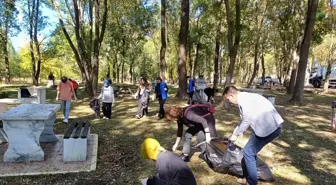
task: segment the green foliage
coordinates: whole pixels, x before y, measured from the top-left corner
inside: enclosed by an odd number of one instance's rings
[[[100,59],[99,79],[104,77],[110,68],[112,77],[119,67],[120,77],[131,78],[130,70],[134,79],[144,73],[150,80],[159,75],[159,65],[161,41],[160,28],[160,1],[142,0],[114,0],[108,2],[108,17],[105,36],[101,46]],[[302,19],[306,18],[307,1],[291,1],[285,0],[273,1],[269,0],[255,1],[241,0],[241,23],[240,27],[242,32],[235,70],[235,78],[243,84],[251,77],[254,63],[255,45],[259,44],[259,53],[264,53],[265,59],[266,75],[279,76],[292,60],[291,53],[296,46],[302,26]],[[196,71],[196,76],[203,73],[209,80],[213,75],[213,68],[216,37],[219,37],[221,53],[220,59],[223,67],[222,77],[225,77],[228,67],[228,59],[226,10],[223,2],[210,0],[192,0],[190,4],[190,17],[188,41],[188,47],[190,54],[187,59],[192,62],[196,60],[196,45],[200,45]],[[41,47],[42,57],[41,78],[46,78],[49,72],[53,72],[57,78],[64,75],[81,80],[81,74],[71,49],[63,34],[60,26],[58,26],[51,37],[45,40]],[[178,41],[181,2],[177,0],[167,0],[166,14],[167,18],[166,36],[167,40],[166,58],[167,66],[167,79],[177,79]],[[327,0],[321,0],[314,29],[313,44],[314,48],[312,53],[320,61],[325,61],[329,51],[331,27],[336,17],[332,14]],[[27,44],[16,53],[10,45],[10,64],[11,72],[14,77],[31,77],[31,69],[29,48]],[[18,6],[28,9],[28,1],[19,1],[15,6],[5,7],[4,1],[0,1],[0,24],[3,25],[6,11],[1,10],[11,10],[12,29],[15,27]],[[73,2],[62,0],[58,2],[61,12],[73,12]],[[89,18],[85,16],[83,32],[85,45],[89,48]],[[48,24],[48,20],[44,17],[39,17],[40,31]],[[72,24],[73,14],[63,14],[66,25]],[[71,25],[67,29],[72,40],[77,47],[74,30]],[[42,6],[50,9],[50,0],[41,0]],[[0,71],[4,71],[3,56],[0,50]],[[89,1],[83,1],[84,14],[87,14]],[[22,28],[26,31],[29,21],[24,21]],[[259,69],[257,76],[261,76],[261,63]],[[121,69],[124,64],[124,73],[121,75]],[[24,20],[28,20],[26,9]],[[188,61],[187,66],[187,73],[190,74]],[[229,2],[234,6],[234,1]],[[258,59],[260,64],[260,55]]]

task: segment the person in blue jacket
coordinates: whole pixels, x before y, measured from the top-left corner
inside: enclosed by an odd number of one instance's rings
[[[164,110],[164,105],[168,96],[168,87],[166,83],[159,77],[156,78],[157,83],[155,87],[156,98],[159,100],[160,108],[158,116],[158,120],[164,118],[165,111]]]
[[[193,79],[189,76],[187,76],[188,83],[188,87],[187,91],[189,96],[188,103],[188,104],[192,103],[192,99],[194,92],[194,87],[195,85]]]

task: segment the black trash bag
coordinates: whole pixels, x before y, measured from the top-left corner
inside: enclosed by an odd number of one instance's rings
[[[100,117],[100,104],[99,99],[95,99],[91,101],[90,101],[89,105],[92,110],[94,110],[96,117]]]
[[[202,151],[201,158],[208,164],[210,168],[219,173],[225,173],[240,177],[243,177],[243,170],[242,165],[245,165],[243,158],[243,152],[241,148],[236,145],[232,143],[227,139],[223,138],[213,139],[209,143],[205,142],[199,145],[199,147],[206,150]],[[270,182],[274,181],[273,176],[269,168],[266,163],[259,158],[257,158],[257,169],[258,179],[264,181]]]

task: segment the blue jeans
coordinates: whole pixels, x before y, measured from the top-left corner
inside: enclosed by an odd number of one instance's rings
[[[69,119],[69,115],[70,111],[71,100],[61,100],[62,111],[64,116],[64,119]]]
[[[257,153],[267,144],[273,140],[280,135],[281,131],[281,125],[279,128],[269,135],[265,137],[259,137],[255,135],[255,133],[254,132],[246,145],[243,149],[243,158],[242,162],[243,172],[244,176],[249,184],[250,185],[257,185],[258,183],[257,170],[257,164],[256,166],[257,158]]]

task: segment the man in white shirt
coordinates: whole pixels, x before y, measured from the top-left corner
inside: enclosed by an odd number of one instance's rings
[[[244,184],[254,185],[258,184],[257,171],[256,161],[257,157],[257,153],[267,144],[273,140],[280,135],[283,121],[284,121],[280,115],[269,100],[259,94],[243,92],[239,92],[237,88],[233,86],[228,86],[230,87],[226,87],[223,93],[224,98],[233,104],[238,105],[240,112],[241,120],[233,132],[229,139],[233,142],[237,140],[238,136],[242,135],[246,131],[248,127],[252,127],[253,133],[248,142],[245,146],[243,150],[243,159],[242,164],[244,177],[247,179],[239,179],[238,182]]]

